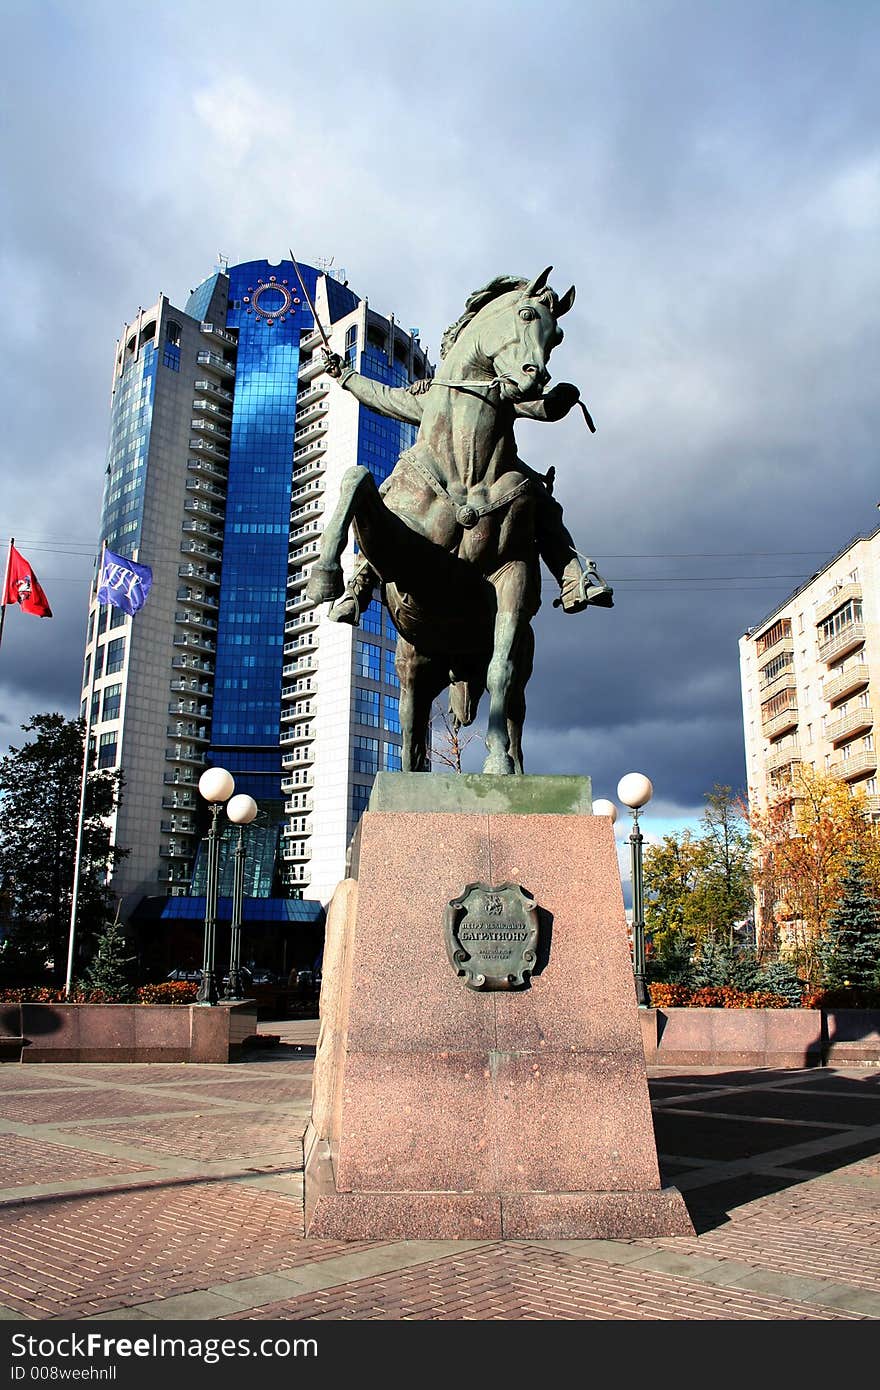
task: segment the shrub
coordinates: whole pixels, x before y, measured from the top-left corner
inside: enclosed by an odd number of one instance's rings
[[[670,1007],[779,1009],[789,1007],[789,1001],[783,995],[764,990],[744,991],[728,986],[705,986],[694,989],[679,985],[653,984],[648,987],[652,1006],[661,1008]]]
[[[185,981],[165,981],[160,983],[148,984],[140,987],[137,992],[137,1002],[145,1004],[189,1004],[195,1001],[198,991],[198,986],[195,982]]]
[[[812,990],[803,995],[802,1006],[808,1008],[857,1008],[880,1009],[880,989],[868,989],[851,986]]]

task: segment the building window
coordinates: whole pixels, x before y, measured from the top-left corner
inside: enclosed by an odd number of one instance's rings
[[[354,702],[354,718],[356,723],[378,728],[380,723],[379,708],[379,692],[374,690],[361,688],[356,688]]]
[[[349,802],[352,826],[356,824],[367,807],[370,795],[370,787],[356,784],[351,787]]]
[[[124,661],[125,638],[112,639],[106,646],[106,661],[105,674],[111,674],[122,670]]]
[[[386,684],[390,685],[394,688],[399,688],[399,683],[395,666],[395,651],[386,649],[384,655],[384,677]]]
[[[181,328],[180,324],[173,320],[168,320],[166,326],[166,343],[175,346],[179,346],[181,337]]]
[[[345,354],[346,365],[354,368],[356,364],[357,344],[357,325],[352,325],[346,330],[345,345]]]
[[[377,635],[381,635],[382,623],[382,605],[376,600],[372,600],[363,614],[361,620],[363,629]]]
[[[97,765],[99,769],[113,767],[116,761],[117,749],[117,735],[116,731],[100,734],[98,741],[98,754]]]
[[[386,770],[393,771],[398,771],[402,770],[401,749],[398,745],[386,742],[384,745],[384,766]]]
[[[359,639],[356,644],[355,671],[359,676],[379,681],[381,672],[381,650],[377,645]]]
[[[117,719],[120,713],[121,693],[121,684],[114,684],[105,687],[103,694],[103,707],[102,718],[104,722]]]
[[[399,697],[385,696],[384,701],[384,728],[390,732],[400,734],[401,730],[400,726],[399,703]]]
[[[120,626],[124,624],[128,615],[124,610],[115,606],[111,606],[110,612],[109,627],[112,629]]]
[[[357,735],[353,739],[353,754],[352,767],[355,772],[368,775],[378,772],[378,739]]]

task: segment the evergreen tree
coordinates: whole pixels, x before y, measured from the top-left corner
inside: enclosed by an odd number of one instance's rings
[[[829,919],[827,932],[822,945],[822,960],[825,983],[831,988],[847,986],[869,990],[880,983],[880,904],[874,895],[860,855],[850,854],[844,873],[840,898]]]
[[[673,984],[692,985],[694,972],[692,963],[693,943],[683,931],[674,930],[660,938],[655,951],[647,963],[646,974],[649,982],[659,982]]]
[[[65,978],[83,760],[84,721],[67,719],[59,713],[34,715],[21,729],[32,737],[20,747],[10,747],[8,755],[0,760],[0,879],[8,905],[10,930],[0,958],[2,983],[16,984],[39,978],[50,964],[57,983]],[[113,899],[107,887],[107,872],[126,852],[111,847],[108,818],[117,804],[122,784],[121,772],[89,772],[86,795],[77,914],[77,942],[87,960],[96,936],[113,917]]]
[[[719,942],[713,934],[705,937],[702,941],[699,954],[693,966],[693,985],[697,988],[722,986],[730,983],[731,963],[731,952],[724,942]]]
[[[750,991],[760,987],[761,968],[755,951],[750,947],[743,947],[734,951],[730,961],[729,977],[727,982],[734,988],[745,991]]]
[[[125,935],[117,920],[108,924],[98,938],[94,953],[85,976],[86,989],[100,991],[109,1002],[127,1002],[134,993],[129,971],[135,957],[127,955],[127,943]]]
[[[777,960],[764,967],[759,974],[755,988],[785,997],[792,1008],[800,1005],[804,989],[804,983],[800,978],[794,965],[784,960]]]

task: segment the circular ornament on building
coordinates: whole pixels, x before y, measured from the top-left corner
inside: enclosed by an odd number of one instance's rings
[[[292,309],[294,301],[285,281],[279,282],[274,276],[266,280],[258,280],[257,286],[251,290],[251,304],[256,316],[266,323],[271,324],[285,317]]]

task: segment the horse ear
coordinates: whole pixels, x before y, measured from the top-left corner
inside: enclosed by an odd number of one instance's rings
[[[559,318],[570,310],[575,300],[575,287],[573,284],[559,300],[556,311],[556,317]]]
[[[544,269],[523,291],[523,298],[535,297],[539,291],[545,287],[548,278],[553,268],[552,265]]]

